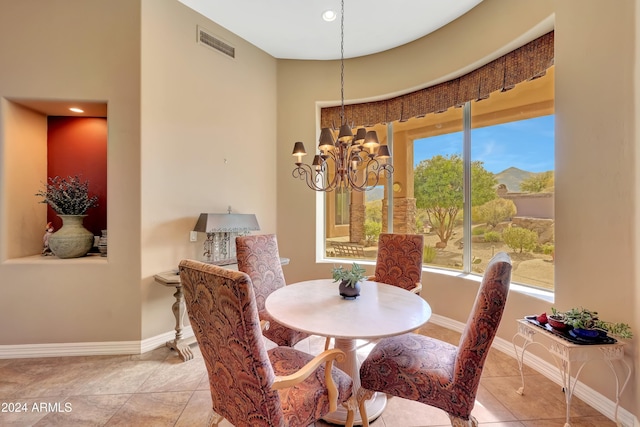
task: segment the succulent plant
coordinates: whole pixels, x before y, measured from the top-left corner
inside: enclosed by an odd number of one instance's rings
[[[358,264],[354,262],[351,269],[345,269],[342,265],[338,266],[334,266],[332,270],[332,276],[335,282],[343,281],[346,282],[346,286],[355,287],[356,282],[363,280],[366,276],[365,277],[366,270]]]

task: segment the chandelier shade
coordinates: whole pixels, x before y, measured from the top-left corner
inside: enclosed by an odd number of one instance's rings
[[[308,187],[316,191],[328,192],[339,188],[358,191],[367,191],[376,187],[379,183],[381,178],[389,178],[393,172],[389,147],[385,144],[381,145],[374,130],[367,131],[364,127],[357,129],[354,137],[352,128],[348,124],[345,114],[344,97],[344,0],[341,0],[341,9],[341,124],[336,136],[335,129],[325,127],[321,129],[318,146],[319,154],[314,155],[311,165],[302,162],[302,157],[307,154],[303,142],[295,142],[292,155],[296,158],[295,167],[292,172],[293,177],[305,181]]]

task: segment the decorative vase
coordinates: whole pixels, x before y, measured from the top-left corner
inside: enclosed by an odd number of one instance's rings
[[[60,258],[75,258],[85,256],[93,246],[94,242],[94,237],[92,233],[83,226],[83,219],[88,215],[58,215],[62,220],[63,224],[61,228],[49,237],[49,246],[54,255]]]
[[[361,287],[360,282],[355,283],[354,287],[349,286],[347,281],[341,281],[339,287],[339,292],[341,296],[345,299],[356,299],[360,295],[360,291]]]
[[[98,246],[99,251],[102,257],[106,257],[107,255],[107,230],[102,230],[102,235],[99,239]]]

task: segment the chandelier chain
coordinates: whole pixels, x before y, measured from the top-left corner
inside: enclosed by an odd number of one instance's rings
[[[341,125],[346,123],[345,111],[344,100],[344,0],[341,0],[341,109],[340,113],[341,119]]]
[[[340,116],[341,124],[336,141],[334,133],[335,125],[333,130],[329,127],[322,128],[319,140],[319,154],[315,155],[311,165],[302,162],[302,157],[307,154],[303,143],[299,141],[294,144],[293,156],[296,157],[295,167],[292,173],[292,177],[305,181],[308,187],[315,191],[329,192],[338,189],[362,192],[374,189],[383,177],[390,178],[394,171],[389,150],[386,144],[380,145],[375,130],[368,131],[363,127],[357,130],[356,139],[347,123],[345,111],[344,78],[344,0],[341,1],[340,40],[340,89],[341,103]]]

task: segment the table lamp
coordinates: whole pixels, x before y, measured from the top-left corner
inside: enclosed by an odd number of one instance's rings
[[[260,229],[255,214],[210,213],[201,213],[194,227],[193,231],[206,233],[207,237],[204,243],[204,261],[218,265],[226,265],[236,263],[236,259],[235,236],[245,235],[252,231]]]

